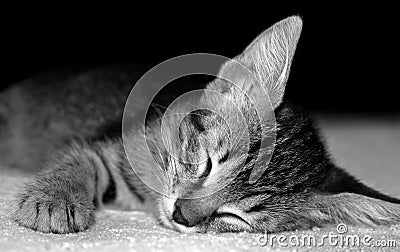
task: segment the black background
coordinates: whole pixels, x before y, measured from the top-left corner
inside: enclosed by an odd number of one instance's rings
[[[266,1],[262,4],[243,1],[226,4],[197,2],[165,6],[155,2],[144,5],[133,2],[129,5],[123,6],[96,3],[91,6],[68,4],[37,6],[17,6],[13,8],[3,8],[1,27],[1,58],[3,69],[0,82],[2,88],[49,68],[76,65],[100,65],[110,63],[136,62],[151,67],[169,58],[184,54],[201,52],[218,54],[229,57],[233,57],[241,52],[256,36],[275,22],[294,14],[300,15],[304,22],[303,32],[298,46],[286,92],[287,97],[311,110],[340,113],[395,114],[400,113],[400,76],[400,9],[397,1],[355,2],[332,2],[320,1],[316,3],[285,2],[279,5]]]

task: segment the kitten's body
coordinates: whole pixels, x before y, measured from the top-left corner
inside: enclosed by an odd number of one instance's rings
[[[33,78],[21,82],[0,93],[0,162],[9,167],[15,167],[29,171],[36,171],[40,168],[40,164],[49,159],[56,149],[62,148],[74,138],[96,138],[108,134],[110,130],[114,131],[114,125],[120,126],[123,108],[129,93],[134,84],[144,72],[140,67],[132,66],[127,67],[117,66],[111,66],[106,68],[94,69],[74,68],[67,71],[54,70],[39,74]]]
[[[253,108],[245,96],[221,78],[208,84],[206,89],[220,92],[243,112],[251,136],[250,153],[244,146],[232,147],[226,130],[213,113],[193,114],[180,124],[172,117],[167,119],[170,126],[165,133],[170,141],[165,147],[162,143],[159,121],[150,122],[146,128],[150,150],[156,159],[147,154],[143,139],[145,133],[140,127],[128,133],[125,147],[135,171],[131,167],[126,157],[120,137],[100,140],[83,140],[79,143],[74,143],[55,157],[32,183],[19,193],[14,219],[21,224],[40,231],[65,233],[84,230],[94,222],[94,210],[105,203],[112,204],[124,209],[149,209],[166,226],[183,232],[232,231],[271,232],[310,227],[331,222],[344,222],[369,225],[397,223],[400,219],[400,201],[381,194],[363,185],[332,163],[309,116],[283,99],[284,86],[288,77],[291,61],[301,29],[301,20],[294,16],[277,24],[260,36],[236,60],[248,68],[260,80],[270,97],[276,120],[276,143],[272,157],[262,177],[254,183],[249,182],[251,168],[264,164],[255,158],[255,154],[265,157],[268,150],[256,148],[262,137],[259,127],[267,127],[269,122],[265,117],[257,124]],[[267,101],[257,100],[260,90],[252,77],[241,71],[233,60],[222,67],[220,76],[235,80],[257,106]],[[203,94],[196,103],[212,106],[216,111],[228,116],[227,120],[235,121],[233,110],[227,103],[222,102],[211,95]],[[188,167],[170,157],[166,151],[171,149],[197,163],[202,155],[206,155],[207,163]],[[161,166],[171,175],[158,182],[153,174]],[[159,194],[149,188],[138,176],[142,176],[154,182],[154,186],[167,194]],[[231,125],[230,131],[232,135],[240,131],[239,125]],[[199,155],[189,155],[187,149],[199,151]],[[191,183],[184,180],[189,175],[195,178]],[[223,188],[215,189],[220,183],[225,183]],[[179,136],[175,134],[174,128],[179,128]]]

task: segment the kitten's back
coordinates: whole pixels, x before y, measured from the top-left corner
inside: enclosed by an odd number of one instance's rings
[[[4,91],[0,95],[0,162],[9,167],[17,167],[31,172],[38,169],[40,163],[48,159],[53,152],[74,138],[95,138],[115,133],[121,125],[121,116],[126,99],[131,89],[144,70],[139,67],[122,67],[116,66],[114,67],[104,67],[96,69],[74,69],[66,71],[52,70],[16,84]]]

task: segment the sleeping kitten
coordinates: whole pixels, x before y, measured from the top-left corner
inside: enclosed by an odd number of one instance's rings
[[[212,107],[214,111],[200,109],[186,115],[181,123],[176,116],[169,116],[162,136],[160,120],[150,121],[143,130],[140,126],[125,136],[125,150],[120,137],[75,141],[62,151],[53,157],[42,172],[17,195],[17,204],[13,217],[19,224],[42,232],[65,233],[82,231],[94,224],[95,210],[105,205],[112,205],[124,209],[147,209],[165,226],[183,232],[235,232],[239,231],[258,232],[275,232],[297,229],[305,229],[326,224],[342,222],[359,225],[387,225],[400,222],[400,200],[386,196],[362,184],[331,161],[318,133],[308,115],[284,99],[284,92],[296,46],[301,32],[302,22],[299,17],[289,17],[268,29],[252,42],[241,55],[223,65],[217,78],[207,85],[206,90],[220,92],[226,99],[227,103],[212,92],[205,92],[195,103],[200,106]],[[272,157],[260,179],[250,183],[250,175],[253,168],[265,165],[265,159],[270,153],[270,149],[261,147],[260,141],[268,131],[273,115],[276,121],[276,140]],[[234,108],[238,108],[244,117],[249,133],[249,146],[241,143],[241,128],[238,124]],[[261,111],[262,119],[254,108],[263,106],[267,101],[258,98],[262,90],[267,90],[274,114]],[[158,193],[148,187],[140,178],[155,182],[152,186],[165,193]],[[177,116],[188,104],[181,103],[174,110]],[[242,65],[251,71],[252,75],[240,70]],[[126,154],[132,162],[135,172],[130,167]],[[232,79],[237,86],[231,85],[225,78]],[[148,146],[142,144],[146,134]],[[161,167],[166,176],[159,176]],[[233,139],[237,139],[239,144],[233,144]],[[152,155],[146,154],[148,147]],[[230,122],[228,128],[224,121]]]

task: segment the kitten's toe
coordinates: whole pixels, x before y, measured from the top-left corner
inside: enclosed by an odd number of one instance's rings
[[[16,205],[13,214],[13,219],[21,225],[29,228],[43,232],[60,233],[68,233],[81,231],[86,229],[94,223],[94,207],[90,200],[85,197],[81,194],[75,194],[58,191],[53,191],[50,193],[46,193],[39,190],[27,190],[18,196]]]

